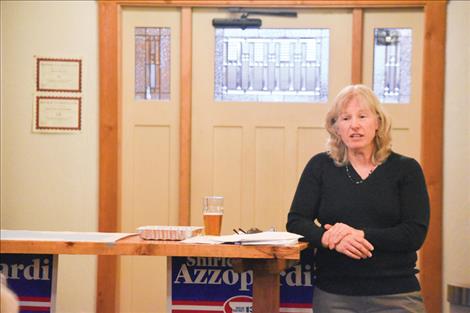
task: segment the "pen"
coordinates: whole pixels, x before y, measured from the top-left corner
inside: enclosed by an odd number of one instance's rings
[[[239,228],[238,229],[239,231],[245,234],[247,233],[243,230],[244,229]]]
[[[239,234],[239,232],[235,229],[232,230],[237,234]]]

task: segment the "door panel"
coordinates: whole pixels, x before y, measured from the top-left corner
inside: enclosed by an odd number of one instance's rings
[[[121,168],[122,172],[121,195],[121,232],[135,232],[137,227],[147,225],[177,225],[178,213],[179,99],[179,41],[180,13],[178,9],[156,8],[123,8],[122,15],[122,139],[121,147],[122,153]],[[170,75],[171,93],[169,101],[135,99],[135,27],[169,27],[171,31],[171,41]],[[166,276],[167,272],[166,257],[120,257],[120,312],[166,312],[167,288]]]
[[[273,225],[281,228],[283,218],[279,219],[283,214],[284,198],[284,162],[285,141],[286,131],[284,127],[255,127],[255,144],[254,163],[255,167],[254,184],[254,203],[253,210],[254,212],[253,225],[261,229],[266,229]]]
[[[284,229],[286,217],[299,176],[308,159],[315,153],[324,150],[326,134],[322,126],[328,103],[219,102],[214,100],[214,62],[215,32],[211,22],[213,18],[229,18],[228,14],[223,10],[211,9],[195,9],[193,16],[193,76],[191,178],[191,224],[202,225],[201,208],[203,195],[216,194],[225,196],[225,212],[222,233],[230,233],[232,228],[248,228],[254,226],[264,229],[274,226],[278,229]],[[344,57],[344,51],[351,51],[352,42],[350,32],[352,21],[351,10],[298,10],[299,18],[286,18],[263,16],[263,28],[330,28],[329,100],[343,87],[350,82],[351,72],[351,57]]]
[[[238,196],[231,199],[233,207],[241,207],[242,183],[242,172],[243,164],[242,160],[243,142],[243,129],[240,127],[214,127],[214,149],[213,158],[214,174],[213,178],[214,184],[217,188],[219,194],[225,194],[229,191]],[[233,221],[234,224],[241,224],[241,217],[235,210],[225,210],[225,219]],[[199,206],[196,205],[196,211]]]
[[[296,152],[297,163],[297,167],[294,171],[299,175],[301,174],[306,164],[315,153],[318,153],[318,151],[325,150],[324,146],[326,146],[326,136],[324,128],[320,126],[316,127],[299,127],[296,134],[297,140],[297,146],[298,148]]]

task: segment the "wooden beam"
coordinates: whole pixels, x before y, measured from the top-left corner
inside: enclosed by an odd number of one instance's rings
[[[431,217],[429,230],[426,241],[421,251],[420,264],[421,272],[420,276],[427,313],[439,313],[443,311],[443,298],[442,293],[443,279],[442,275],[443,265],[442,247],[443,243],[442,227],[443,171],[443,135],[444,127],[443,123],[444,99],[445,59],[446,6],[446,1],[429,1],[425,7],[425,35],[423,57],[423,77],[422,100],[423,105],[422,118],[422,146],[421,156],[423,169],[426,177],[428,190],[430,195]]]
[[[387,7],[391,8],[416,7],[422,7],[426,4],[427,0],[333,0],[303,0],[298,1],[286,0],[260,0],[256,1],[250,0],[179,0],[117,0],[118,4],[124,6],[162,6],[185,7],[256,7],[277,8],[281,7],[290,8],[316,7],[339,8],[360,8],[373,7],[382,8]]]
[[[118,152],[119,146],[119,131],[118,92],[119,88],[118,75],[118,15],[118,5],[113,1],[99,2],[99,46],[100,96],[100,116],[99,137],[100,141],[99,152],[99,205],[98,230],[104,232],[114,232],[118,230],[118,213],[119,156]],[[118,288],[118,259],[113,256],[98,256],[97,283],[97,293],[96,312],[117,312],[116,296]]]
[[[192,95],[191,91],[192,85],[192,9],[186,7],[181,9],[181,51],[180,55],[181,61],[180,90],[180,148],[179,179],[179,225],[190,225],[190,184],[191,162],[191,105]]]
[[[362,76],[363,70],[363,9],[355,8],[352,14],[353,21],[352,30],[352,63],[351,84],[359,84],[363,82]]]

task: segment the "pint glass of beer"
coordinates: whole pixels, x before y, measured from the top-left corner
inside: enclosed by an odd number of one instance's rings
[[[221,232],[222,219],[223,215],[223,207],[224,197],[220,196],[206,196],[203,200],[203,210],[204,230],[206,235],[214,235],[219,236]]]

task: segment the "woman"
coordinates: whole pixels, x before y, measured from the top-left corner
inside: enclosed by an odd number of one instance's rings
[[[337,96],[326,118],[326,128],[329,134],[328,152],[315,155],[308,163],[300,179],[288,217],[287,227],[288,231],[300,234],[317,249],[315,259],[315,285],[313,307],[314,313],[381,312],[425,312],[416,270],[417,251],[425,239],[429,221],[429,201],[422,169],[414,159],[403,156],[391,151],[390,121],[382,109],[378,99],[369,87],[362,85],[352,85],[344,88]]]

